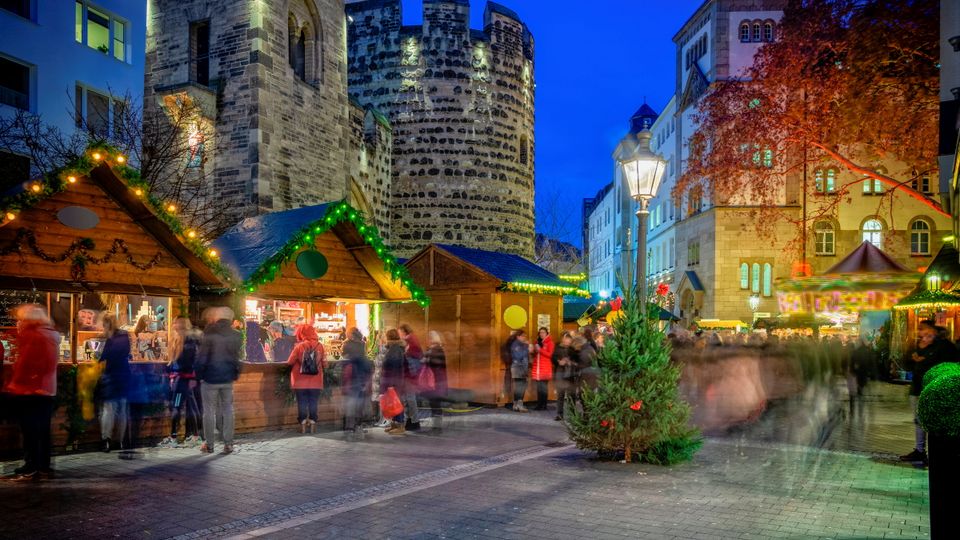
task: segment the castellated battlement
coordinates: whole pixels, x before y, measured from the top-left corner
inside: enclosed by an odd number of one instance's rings
[[[408,256],[430,242],[450,243],[532,257],[534,234],[534,43],[532,35],[514,11],[493,2],[486,3],[483,30],[469,29],[470,4],[467,0],[423,0],[423,25],[404,26],[400,0],[365,0],[346,4],[348,23],[348,89],[351,99],[384,112],[393,126],[393,155],[390,206],[391,242],[400,256]]]

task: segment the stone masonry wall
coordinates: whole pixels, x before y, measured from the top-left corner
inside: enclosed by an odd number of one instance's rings
[[[290,0],[286,2],[239,2],[228,0],[149,0],[145,89],[145,106],[156,107],[161,95],[191,87],[195,91],[216,94],[215,126],[217,145],[212,193],[222,200],[224,212],[234,221],[259,213],[291,208],[343,198],[348,190],[345,155],[349,145],[344,40],[344,9],[342,0]],[[210,85],[203,87],[191,81],[191,22],[210,21]],[[312,36],[307,45],[307,62],[312,64],[307,82],[299,79],[288,62],[289,20],[308,25]]]
[[[387,115],[394,129],[391,212],[392,243],[399,256],[409,256],[431,241],[532,256],[534,240],[534,89],[533,38],[514,12],[493,3],[486,5],[484,31],[469,30],[469,3],[465,0],[424,0],[423,26],[403,26],[400,0],[368,0],[347,4],[348,30],[349,91],[352,99],[375,106]]]
[[[386,117],[374,109],[351,102],[349,110],[350,116],[350,146],[347,153],[349,164],[350,191],[349,195],[351,204],[364,212],[368,219],[377,226],[383,238],[390,243],[390,222],[389,203],[391,195],[391,155],[393,140],[391,127]]]

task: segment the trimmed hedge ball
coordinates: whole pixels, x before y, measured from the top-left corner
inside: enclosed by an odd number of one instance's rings
[[[927,432],[941,436],[950,437],[960,436],[960,383],[960,373],[950,373],[936,378],[924,388],[919,398],[917,412],[917,417],[920,424]]]
[[[930,369],[923,377],[923,386],[925,387],[932,383],[936,379],[942,376],[950,374],[960,374],[960,363],[952,362],[946,362],[937,365]]]

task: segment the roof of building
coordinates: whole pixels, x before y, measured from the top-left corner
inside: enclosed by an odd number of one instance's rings
[[[489,251],[465,247],[441,244],[434,244],[440,249],[468,263],[505,283],[515,283],[519,282],[564,287],[570,287],[571,284],[562,280],[556,275],[517,255]]]
[[[269,213],[246,218],[235,225],[211,244],[219,251],[221,261],[238,275],[241,280],[248,280],[265,261],[276,254],[289,242],[291,237],[312,223],[324,217],[331,202],[284,211]]]
[[[701,281],[695,271],[691,270],[688,270],[684,272],[687,279],[688,279],[693,290],[698,291],[705,291]]]
[[[638,133],[641,131],[650,129],[658,118],[659,114],[646,103],[645,103],[630,117],[630,133]]]
[[[514,19],[519,22],[521,20],[518,14],[514,11],[496,2],[488,1],[486,5],[486,9],[488,9],[492,12],[500,14]]]
[[[868,241],[865,241],[843,259],[823,273],[826,274],[886,273],[906,273],[910,271],[891,258],[881,250]]]

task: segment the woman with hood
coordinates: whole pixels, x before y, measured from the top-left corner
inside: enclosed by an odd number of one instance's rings
[[[287,361],[291,368],[291,388],[295,392],[298,408],[298,420],[301,426],[301,433],[307,433],[308,427],[311,433],[315,432],[318,419],[318,404],[320,393],[323,388],[323,371],[325,367],[325,354],[315,329],[310,324],[302,324],[297,326],[295,334],[297,342]]]

